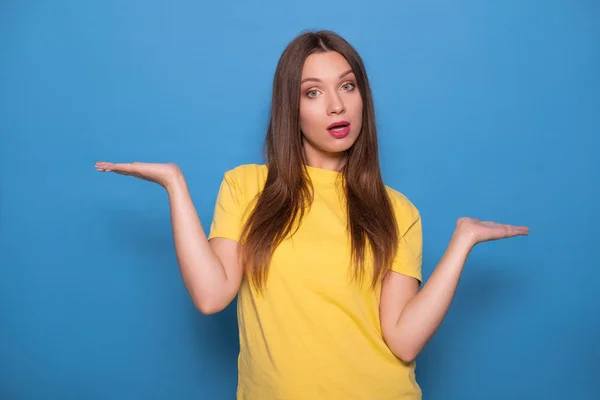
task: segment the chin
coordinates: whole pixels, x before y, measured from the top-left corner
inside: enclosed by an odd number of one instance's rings
[[[330,142],[321,147],[326,151],[332,153],[337,153],[344,152],[348,150],[353,146],[356,141],[356,137],[347,136],[346,138],[338,139],[334,139],[333,143]]]
[[[318,152],[333,154],[343,153],[349,150],[355,143],[360,133],[351,132],[348,136],[341,138],[335,138],[329,134],[310,137],[311,136],[305,136],[308,145]]]

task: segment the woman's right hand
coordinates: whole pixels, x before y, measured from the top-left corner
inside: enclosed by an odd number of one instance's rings
[[[182,174],[180,169],[176,164],[170,163],[147,163],[141,162],[123,163],[97,162],[95,165],[96,169],[101,172],[113,172],[118,174],[132,176],[141,179],[157,183],[166,188],[172,181],[176,179]]]

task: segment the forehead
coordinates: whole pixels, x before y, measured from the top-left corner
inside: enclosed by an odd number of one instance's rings
[[[330,52],[318,53],[314,53],[308,56],[304,64],[302,72],[302,79],[309,78],[316,78],[322,80],[335,80],[339,79],[339,75],[347,71],[352,69],[350,65],[342,55],[336,52]]]

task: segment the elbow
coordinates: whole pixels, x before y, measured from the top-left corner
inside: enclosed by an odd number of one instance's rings
[[[405,363],[410,363],[414,361],[417,357],[421,351],[416,346],[405,340],[400,340],[396,337],[387,337],[386,338],[384,334],[384,339],[388,347],[393,354],[397,358],[401,361]]]
[[[205,315],[212,315],[221,311],[226,307],[222,303],[209,298],[200,298],[194,297],[193,302],[196,309]]]
[[[212,305],[200,304],[196,304],[196,307],[202,314],[207,315],[212,315],[217,313],[223,310],[223,308],[214,306]]]
[[[417,357],[419,353],[419,352],[414,350],[410,348],[405,348],[407,349],[402,348],[404,349],[399,349],[395,351],[394,352],[395,356],[403,362],[406,363],[412,363]]]
[[[202,286],[195,286],[189,285],[187,289],[195,308],[201,313],[205,315],[211,315],[222,311],[230,305],[236,295],[226,285],[218,285]]]
[[[418,357],[419,351],[409,344],[399,343],[398,342],[395,346],[391,346],[390,349],[395,356],[401,361],[405,363],[412,363]]]

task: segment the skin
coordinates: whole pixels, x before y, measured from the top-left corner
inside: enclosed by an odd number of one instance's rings
[[[459,219],[446,251],[430,277],[420,290],[417,279],[391,271],[385,275],[382,285],[380,308],[380,319],[384,340],[392,352],[401,360],[409,362],[415,359],[440,326],[450,306],[468,256],[474,247],[479,243],[529,234],[529,228],[464,217]],[[182,172],[176,164],[98,162],[95,166],[100,171],[127,175],[157,183],[166,189],[169,198],[172,227],[178,264],[185,285],[196,307],[205,315],[221,311],[232,301],[239,289],[244,270],[238,261],[239,243],[228,239],[216,238],[208,241],[193,204]],[[362,103],[353,73],[345,74],[351,68],[344,58],[335,52],[311,54],[303,66],[300,107],[301,127],[307,164],[318,168],[339,170],[345,163],[345,151],[352,146],[359,134],[362,121]],[[351,133],[343,139],[333,138],[326,129],[329,123],[347,119],[351,124]]]
[[[303,134],[304,150],[307,164],[314,167],[333,170],[339,170],[345,163],[345,152],[354,144],[361,130],[363,109],[362,100],[355,77],[349,64],[340,54],[333,52],[311,54],[306,60],[302,73],[300,109],[300,127]],[[350,134],[344,138],[339,139],[332,136],[326,129],[330,124],[342,120],[350,122]]]

